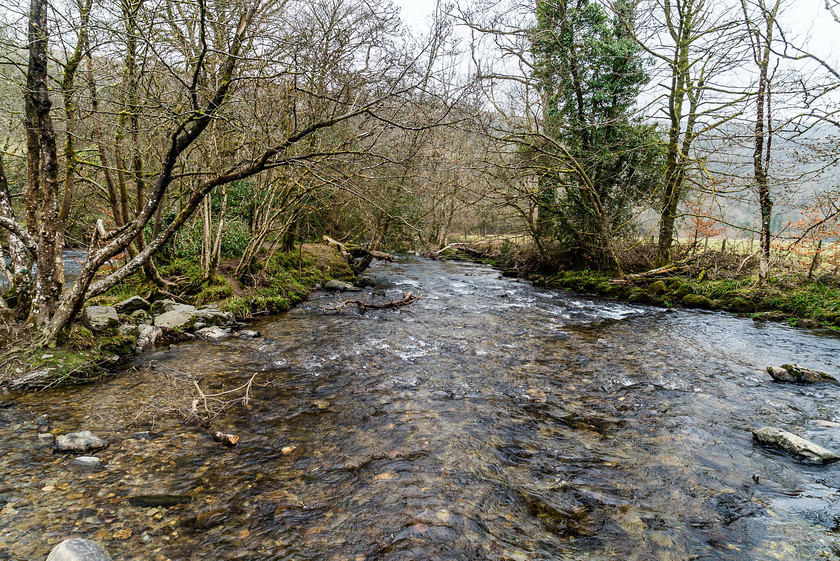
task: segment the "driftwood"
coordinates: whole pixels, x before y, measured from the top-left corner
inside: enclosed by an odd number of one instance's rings
[[[391,254],[375,250],[371,250],[355,244],[345,244],[328,236],[324,235],[323,240],[328,244],[337,248],[342,256],[347,261],[354,273],[358,274],[364,271],[374,259],[392,262],[394,258]]]
[[[434,253],[434,256],[438,256],[444,252],[450,249],[456,249],[466,254],[478,257],[484,257],[488,254],[486,252],[473,248],[467,244],[462,242],[456,242],[450,244],[439,250]]]
[[[220,431],[218,431],[213,434],[213,439],[227,446],[233,447],[236,446],[240,439],[238,435],[224,433]]]
[[[402,299],[379,304],[366,302],[359,300],[342,300],[338,306],[332,308],[319,306],[322,310],[335,312],[342,311],[348,305],[356,305],[362,313],[369,309],[397,309],[412,304],[421,298],[420,294],[413,294],[410,292],[405,292]]]

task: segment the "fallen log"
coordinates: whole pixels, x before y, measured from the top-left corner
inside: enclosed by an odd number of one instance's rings
[[[462,242],[456,242],[452,243],[437,251],[432,255],[437,256],[450,249],[456,249],[464,253],[478,257],[484,257],[488,254],[486,252],[473,248],[467,244]]]
[[[391,262],[395,259],[391,254],[384,252],[373,250],[354,244],[345,244],[328,236],[324,235],[323,240],[328,244],[337,248],[342,256],[348,263],[355,273],[358,274],[364,271],[374,259]]]
[[[220,431],[218,431],[213,434],[213,439],[227,446],[233,447],[236,446],[240,438],[238,435],[224,433]]]
[[[369,309],[397,309],[412,304],[421,298],[420,294],[413,294],[410,292],[405,292],[402,299],[391,301],[384,303],[376,303],[366,302],[359,300],[342,300],[336,307],[327,307],[319,306],[322,310],[335,312],[342,311],[347,305],[356,305],[360,310],[363,313]]]

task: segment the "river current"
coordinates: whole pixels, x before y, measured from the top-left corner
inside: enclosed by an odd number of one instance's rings
[[[337,297],[322,292],[294,311],[257,322],[262,338],[217,343],[198,341],[132,358],[118,374],[94,385],[35,393],[0,403],[0,560],[44,559],[52,546],[69,536],[96,539],[119,560],[539,560],[840,559],[840,466],[810,466],[752,443],[750,428],[768,425],[790,430],[835,451],[840,450],[840,387],[776,385],[763,369],[790,362],[836,374],[840,360],[840,337],[725,314],[662,309],[537,288],[481,265],[413,259],[374,267],[371,275],[378,287],[342,298],[397,300],[408,290],[423,297],[404,309],[329,312]],[[254,377],[250,402],[231,406],[211,426],[242,437],[235,449],[217,444],[204,429],[181,423],[166,411],[187,407],[193,380],[208,394],[238,387]],[[80,471],[36,438],[45,427],[56,435],[86,429],[112,443],[98,455],[104,468]],[[189,502],[168,506],[142,507],[128,497],[152,494],[187,496]]]

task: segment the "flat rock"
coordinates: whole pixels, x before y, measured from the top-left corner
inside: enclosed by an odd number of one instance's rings
[[[84,326],[93,332],[102,332],[114,329],[119,325],[119,318],[116,308],[112,306],[90,306],[84,309],[82,318]]]
[[[100,544],[90,540],[77,538],[66,540],[55,546],[47,557],[47,561],[111,561],[113,560]]]
[[[787,431],[773,427],[763,427],[752,431],[755,440],[763,444],[779,448],[808,462],[820,464],[824,464],[834,462],[840,460],[840,456],[814,443]]]
[[[200,329],[195,332],[196,336],[202,339],[213,341],[223,341],[231,338],[231,334],[226,330],[217,326],[213,326]]]
[[[154,325],[157,327],[173,329],[182,331],[191,328],[196,322],[195,308],[189,307],[190,309],[186,308],[174,309],[170,311],[162,313],[154,318]]]
[[[83,453],[102,449],[108,446],[108,442],[95,436],[89,431],[81,431],[79,432],[66,434],[58,438],[56,442],[56,452],[67,453]]]
[[[238,332],[238,338],[248,339],[257,338],[261,336],[260,332],[255,330],[242,330]]]
[[[145,310],[141,309],[133,312],[129,315],[129,321],[134,324],[153,325],[153,319],[149,312]]]
[[[72,461],[71,465],[82,468],[88,469],[92,469],[96,468],[101,467],[102,464],[100,459],[96,457],[92,456],[79,456]]]
[[[10,389],[19,389],[43,386],[53,379],[53,371],[50,369],[37,369],[17,378],[12,379],[9,385]]]
[[[119,303],[114,306],[118,313],[127,315],[139,310],[143,310],[146,311],[150,309],[151,305],[147,300],[139,296],[133,296]]]
[[[197,311],[195,307],[191,305],[179,303],[170,299],[158,300],[152,304],[150,309],[153,316],[157,316],[170,311],[179,310],[188,310],[194,313]]]
[[[191,502],[191,497],[187,495],[178,495],[154,494],[152,495],[137,495],[128,498],[128,502],[133,506],[146,507],[169,507]]]

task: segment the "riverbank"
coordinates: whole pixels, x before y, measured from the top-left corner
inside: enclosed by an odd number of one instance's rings
[[[205,279],[199,266],[188,259],[175,259],[159,267],[161,276],[173,285],[161,289],[140,275],[136,275],[103,295],[89,301],[69,330],[61,336],[56,349],[37,348],[28,340],[8,341],[3,356],[3,365],[0,369],[0,389],[34,389],[63,385],[92,382],[108,374],[124,356],[163,347],[197,337],[223,337],[238,334],[253,317],[286,311],[307,299],[312,290],[332,280],[348,282],[357,278],[347,262],[335,248],[321,244],[305,244],[291,252],[278,252],[266,257],[258,267],[241,281],[234,277],[235,261],[222,263],[215,278]],[[164,314],[171,316],[161,320],[157,318]],[[182,319],[176,318],[176,311],[180,311]],[[216,329],[199,333],[206,328]]]
[[[509,244],[493,243],[477,247],[454,247],[434,257],[450,259],[463,259],[488,264],[497,268],[505,275],[525,278],[541,286],[563,289],[578,293],[594,294],[632,303],[723,311],[750,316],[759,319],[785,322],[793,326],[807,328],[823,328],[840,331],[840,279],[835,274],[810,278],[804,273],[790,271],[770,277],[765,285],[760,284],[756,275],[742,274],[725,266],[727,262],[736,264],[741,260],[723,258],[714,252],[696,258],[690,265],[654,272],[641,272],[619,276],[608,272],[587,270],[548,270],[540,264],[534,254]]]

